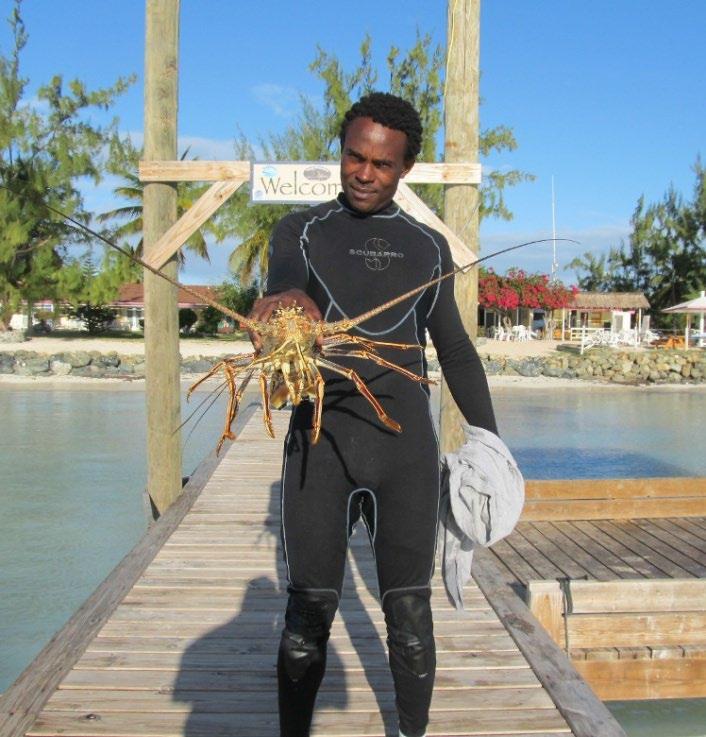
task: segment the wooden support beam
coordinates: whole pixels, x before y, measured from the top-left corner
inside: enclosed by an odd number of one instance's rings
[[[473,251],[440,219],[430,209],[413,191],[406,183],[400,182],[394,200],[408,213],[421,222],[439,231],[448,240],[454,263],[458,266],[466,265],[475,262],[477,258]]]
[[[555,642],[563,649],[567,648],[564,620],[563,596],[559,582],[555,581],[534,580],[528,582],[526,598],[527,606]]]
[[[144,280],[148,482],[147,489],[154,504],[160,513],[164,512],[181,492],[182,464],[180,421],[180,365],[179,354],[178,299],[176,287],[145,269]],[[145,159],[150,160],[176,159],[177,146],[179,0],[146,0],[145,104]],[[155,183],[145,184],[143,207],[143,240],[145,257],[150,258],[154,246],[162,235],[177,219],[176,189],[173,184]],[[177,276],[177,264],[175,259],[163,269],[174,280]]]
[[[590,684],[600,698],[606,701],[678,698],[706,698],[706,659],[691,659],[686,657],[662,660],[653,660],[574,661],[574,665],[578,671]]]
[[[549,481],[527,481],[526,486],[526,501],[522,516],[523,521],[622,519],[649,518],[694,517],[706,516],[706,479],[701,477],[691,478],[601,479]]]
[[[445,137],[444,158],[447,163],[478,160],[479,130],[478,106],[479,98],[480,0],[447,0],[447,40],[448,50],[445,80]],[[457,184],[446,187],[444,205],[444,220],[448,226],[476,255],[479,251],[478,241],[480,196],[477,186],[466,184]],[[478,271],[474,269],[465,274],[457,275],[455,279],[455,293],[464,326],[471,339],[475,339],[477,331],[478,285]],[[464,442],[462,427],[463,419],[444,381],[441,392],[440,444],[442,452],[454,451]]]
[[[584,581],[572,580],[569,584],[571,596],[572,610],[573,614],[614,613],[689,612],[706,612],[706,579],[686,579],[626,580],[609,581]],[[555,582],[540,582],[549,585],[559,584]],[[706,631],[702,637],[706,644]],[[532,581],[530,587],[538,582]]]
[[[139,177],[142,182],[211,181],[219,181],[229,179],[241,179],[246,180],[250,178],[251,164],[247,161],[141,161],[139,167]],[[477,163],[461,162],[444,162],[434,163],[418,162],[404,179],[408,183],[479,184],[481,179],[481,166]]]
[[[653,612],[645,614],[625,614],[619,613],[570,615],[567,622],[569,642],[572,648],[619,647],[701,645],[706,644],[706,613],[703,609],[699,612]]]
[[[149,254],[144,260],[151,266],[160,270],[196,230],[203,225],[224,202],[249,178],[241,177],[216,182],[209,188],[177,222],[164,233],[152,247]]]
[[[702,498],[681,498],[683,499],[587,500],[579,500],[535,501],[526,503],[520,521],[593,520],[614,520],[683,517],[699,517],[706,516],[706,501]]]
[[[633,479],[596,479],[526,480],[526,501],[545,500],[587,500],[620,499],[700,497],[706,498],[706,477],[649,477]]]

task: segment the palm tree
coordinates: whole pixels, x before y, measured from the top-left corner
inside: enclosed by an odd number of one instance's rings
[[[142,255],[143,245],[142,233],[143,227],[143,200],[144,186],[137,174],[137,166],[143,150],[130,147],[123,164],[119,169],[119,173],[125,182],[112,190],[116,196],[131,203],[101,214],[96,217],[101,224],[110,221],[124,221],[112,231],[115,238],[127,238],[140,235],[139,240],[135,247],[136,255]],[[208,185],[191,182],[177,182],[177,214],[180,218],[205,191]],[[186,241],[185,246],[198,256],[210,262],[204,231],[212,235],[218,240],[221,239],[219,230],[213,221],[208,221]],[[187,158],[189,148],[180,157],[181,162]],[[179,251],[180,264],[184,264],[184,255]]]

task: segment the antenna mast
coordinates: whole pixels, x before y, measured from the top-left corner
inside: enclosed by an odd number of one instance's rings
[[[553,245],[552,254],[553,252],[551,271],[551,282],[557,281],[558,264],[557,260],[556,241],[555,203],[554,175],[551,175],[551,193],[552,215],[552,233]]]

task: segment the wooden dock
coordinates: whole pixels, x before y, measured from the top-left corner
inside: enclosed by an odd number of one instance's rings
[[[493,547],[493,554],[510,581],[523,590],[531,609],[556,642],[569,654],[576,668],[604,700],[706,697],[706,478],[670,478],[612,480],[527,482],[527,502],[522,521],[510,537]]]
[[[0,699],[0,735],[103,737],[217,737],[229,735],[261,737],[278,734],[275,661],[286,595],[279,543],[279,482],[282,443],[266,439],[258,416],[252,418],[221,460],[205,462],[177,501]],[[477,557],[476,582],[466,590],[466,612],[452,610],[437,579],[433,599],[438,653],[438,668],[429,735],[476,735],[624,737],[623,731],[503,579],[489,555]],[[373,562],[365,535],[352,537],[349,572],[340,611],[333,628],[327,674],[316,706],[314,735],[380,736],[396,734],[393,691],[384,642],[384,624],[377,597]],[[277,414],[278,438],[283,438],[287,415]]]

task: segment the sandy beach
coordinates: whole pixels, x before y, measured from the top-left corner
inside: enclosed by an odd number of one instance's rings
[[[47,336],[38,336],[23,342],[0,342],[0,351],[13,352],[22,350],[45,354],[52,354],[75,351],[98,351],[102,353],[115,352],[124,355],[144,355],[144,341],[137,339],[103,338],[67,338]],[[489,339],[479,339],[476,346],[480,354],[515,357],[540,356],[553,352],[560,342],[551,340],[513,341],[500,341]],[[182,357],[225,355],[251,351],[250,341],[233,341],[198,339],[182,339],[179,344]]]

